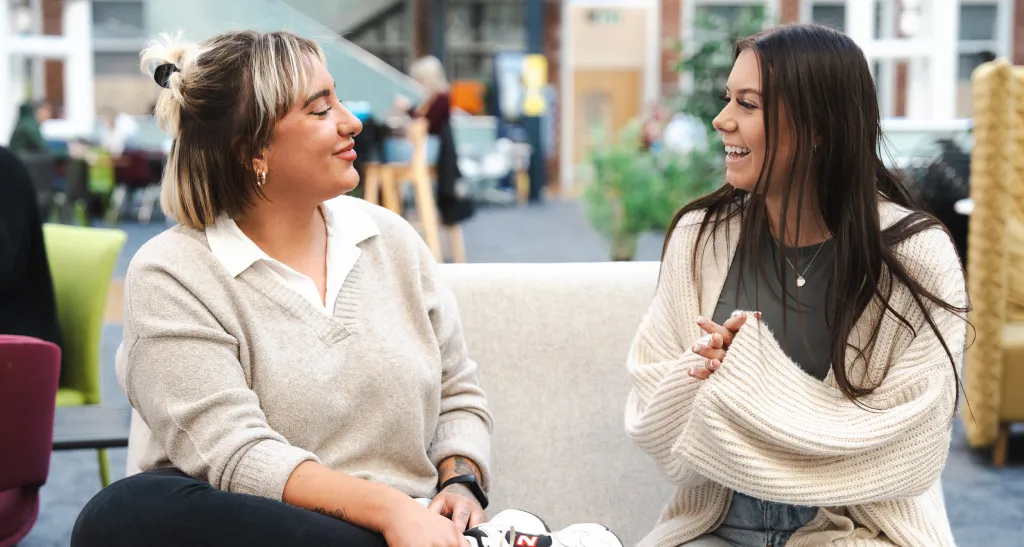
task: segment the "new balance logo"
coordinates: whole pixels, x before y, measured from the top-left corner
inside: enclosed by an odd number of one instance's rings
[[[512,543],[512,547],[552,547],[552,540],[550,536],[544,535],[527,535],[519,533],[516,533],[516,538]]]

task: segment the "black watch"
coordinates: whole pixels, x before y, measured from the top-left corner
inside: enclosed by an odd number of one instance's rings
[[[469,489],[479,503],[482,509],[486,509],[489,503],[488,499],[474,474],[465,474],[452,477],[439,486],[439,491],[443,491],[447,487],[453,484],[465,484]]]

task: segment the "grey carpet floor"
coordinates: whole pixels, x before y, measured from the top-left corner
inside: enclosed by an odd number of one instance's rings
[[[1007,547],[1024,546],[1024,430],[1016,430],[1011,454],[1013,459],[1005,469],[995,469],[988,464],[988,454],[969,450],[958,420],[954,426],[953,444],[943,479],[948,513],[958,545],[962,547]],[[531,207],[482,210],[464,226],[467,255],[471,262],[594,262],[607,260],[607,248],[589,227],[577,203],[554,201]],[[69,545],[70,534],[78,512],[100,488],[95,452],[87,451],[54,453],[48,482],[43,489],[40,518],[32,532],[20,545],[24,547],[61,547]],[[121,336],[121,326],[111,324],[103,332],[104,396],[108,404],[127,404],[113,374],[113,357]],[[115,276],[123,276],[130,258],[143,243],[164,228],[158,225],[144,226],[128,224],[122,226],[130,235]],[[641,239],[637,259],[658,260],[661,238],[651,234]],[[112,450],[110,457],[113,479],[123,477],[125,450]]]

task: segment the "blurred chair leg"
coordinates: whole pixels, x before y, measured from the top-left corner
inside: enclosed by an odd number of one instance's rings
[[[397,214],[402,215],[402,210],[399,186],[398,167],[389,165],[387,166],[381,166],[380,175],[381,204],[386,208],[391,210]]]
[[[98,455],[98,461],[101,484],[104,488],[110,484],[110,469],[108,457],[106,449],[100,449],[97,451]]]
[[[84,199],[77,199],[73,204],[72,211],[73,209],[73,216],[75,223],[80,226],[87,227],[89,226],[89,216],[87,210],[87,205]]]
[[[127,189],[124,184],[117,185],[112,194],[111,200],[105,215],[105,219],[107,223],[112,225],[116,223],[120,217],[127,195]]]
[[[426,170],[418,173],[412,173],[417,214],[421,222],[425,240],[429,248],[438,262],[443,262],[444,258],[440,241],[440,220],[437,207],[433,193],[433,185]]]
[[[1006,463],[1009,444],[1010,430],[1010,422],[1000,422],[998,432],[995,444],[993,448],[993,465],[997,467],[1004,467]]]
[[[381,189],[380,170],[380,165],[376,163],[367,163],[364,184],[363,199],[371,203],[380,205],[380,193]]]
[[[517,204],[521,205],[527,203],[529,198],[530,181],[528,171],[524,169],[516,170],[514,178],[516,188]]]
[[[160,193],[160,186],[149,186],[142,190],[142,198],[139,213],[139,221],[144,224],[148,224],[152,218],[152,214],[159,199]]]
[[[448,239],[452,258],[455,263],[466,263],[466,256],[462,229],[460,224],[456,224],[448,227]]]

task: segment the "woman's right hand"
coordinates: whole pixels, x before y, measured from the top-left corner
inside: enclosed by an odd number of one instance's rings
[[[410,498],[392,513],[383,531],[388,547],[465,547],[466,541],[460,532],[456,528],[452,520],[431,511],[418,502]]]

